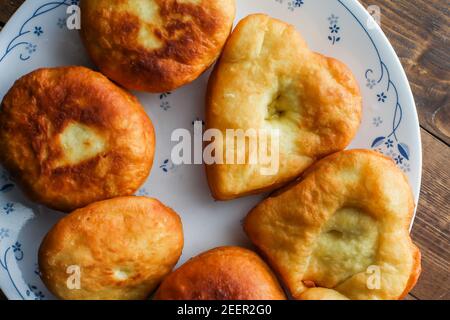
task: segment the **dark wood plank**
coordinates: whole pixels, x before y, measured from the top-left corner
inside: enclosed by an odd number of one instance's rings
[[[423,169],[423,180],[421,194],[416,218],[412,233],[413,240],[420,247],[422,254],[422,274],[417,286],[413,289],[412,294],[419,299],[450,299],[450,206],[450,148],[427,132],[422,129],[423,149],[424,158]]]
[[[0,0],[0,25],[1,25],[7,22],[10,17],[24,1],[25,0]]]
[[[450,0],[419,1],[401,0],[359,0],[364,6],[377,5],[381,10],[381,26],[395,49],[407,73],[415,98],[422,127],[437,136],[448,144],[450,143],[450,102],[449,98],[450,84],[450,44],[449,40],[450,32]]]

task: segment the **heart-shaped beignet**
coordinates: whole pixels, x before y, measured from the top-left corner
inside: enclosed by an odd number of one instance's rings
[[[320,161],[307,171],[301,181],[283,190],[264,201],[251,211],[245,221],[244,228],[251,240],[261,251],[281,277],[294,297],[298,299],[401,299],[414,287],[420,273],[420,252],[410,238],[409,229],[414,210],[413,196],[406,177],[391,160],[373,151],[354,150],[336,153]]]
[[[332,58],[328,58],[311,51],[294,27],[283,22],[261,14],[255,14],[247,17],[239,23],[227,43],[221,58],[210,79],[207,97],[207,129],[218,129],[225,137],[219,149],[232,160],[238,159],[240,153],[246,154],[244,163],[229,161],[207,165],[207,172],[209,183],[213,196],[219,200],[226,200],[248,195],[272,190],[294,179],[319,158],[344,149],[350,142],[356,133],[361,121],[362,101],[358,85],[350,70],[342,63]],[[246,131],[255,130],[258,140],[258,150],[251,151],[247,138],[244,144],[235,143],[235,138],[226,134],[229,129]],[[261,155],[261,135],[278,131],[278,148],[273,148],[276,135],[267,137],[268,162]],[[256,152],[259,156],[256,162],[251,162],[250,158]]]

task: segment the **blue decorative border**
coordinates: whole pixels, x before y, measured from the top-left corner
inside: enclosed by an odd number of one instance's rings
[[[402,166],[404,161],[410,161],[410,150],[407,144],[400,142],[398,138],[397,133],[403,118],[403,109],[399,101],[399,97],[397,89],[391,78],[389,70],[382,59],[379,51],[373,39],[361,21],[356,16],[341,0],[337,0],[356,20],[365,32],[372,43],[380,63],[380,74],[378,79],[373,77],[375,73],[373,69],[367,69],[365,73],[365,77],[367,81],[367,86],[371,89],[380,84],[387,75],[387,84],[386,88],[377,94],[378,102],[385,103],[388,99],[388,95],[393,91],[395,99],[395,107],[391,132],[374,139],[370,147],[393,157],[397,164],[401,165],[402,169],[409,171],[408,167]],[[23,23],[17,35],[11,40],[0,59],[0,63],[15,49],[21,47],[25,47],[25,53],[20,53],[19,58],[23,61],[28,60],[37,49],[37,45],[29,41],[21,40],[24,36],[33,32],[36,37],[40,37],[44,32],[43,28],[39,26],[30,27],[30,22],[36,18],[45,14],[62,6],[78,5],[80,0],[63,0],[59,1],[52,1],[44,4],[34,11],[33,15]],[[333,14],[328,18],[330,34],[328,38],[333,45],[341,41],[340,28],[338,24],[338,17]],[[292,0],[287,2],[287,8],[292,11],[303,6],[306,0]],[[166,111],[171,107],[167,99],[170,93],[166,93],[160,96],[161,102],[160,108]],[[378,127],[383,121],[381,117],[373,118],[373,124]],[[58,26],[63,26],[63,19],[58,19]],[[398,151],[398,154],[392,152],[394,145]],[[286,0],[274,0],[281,4]],[[386,153],[386,149],[390,149]]]
[[[173,92],[167,92],[160,94],[159,99],[160,97],[160,108],[164,111],[168,111],[171,107],[171,105],[168,99],[172,93]]]
[[[329,31],[328,40],[334,45],[337,43],[341,41],[341,36],[340,34],[341,28],[339,25],[339,17],[333,14],[327,18],[327,19],[329,23]]]
[[[367,87],[371,90],[381,85],[382,82],[387,82],[386,87],[379,91],[376,95],[378,102],[384,104],[388,102],[392,99],[395,99],[395,105],[392,123],[391,131],[383,135],[377,137],[370,143],[370,148],[391,157],[402,170],[406,172],[410,172],[410,164],[411,152],[409,146],[399,140],[397,133],[403,119],[403,109],[401,103],[400,105],[398,90],[391,78],[390,71],[382,58],[380,52],[368,30],[360,20],[347,6],[342,0],[336,1],[349,12],[356,20],[367,35],[374,48],[378,58],[380,67],[379,75],[377,78],[375,71],[370,68],[365,71],[365,78],[367,82]],[[333,46],[342,41],[341,27],[339,24],[339,17],[333,13],[327,19],[329,24],[328,28],[329,30],[328,39]],[[292,11],[303,6],[305,1],[288,1],[288,9]],[[382,116],[378,116],[373,119],[373,125],[378,128],[383,122]],[[274,0],[282,5],[286,0]]]
[[[28,284],[27,290],[23,293],[21,292],[13,278],[8,263],[8,259],[12,254],[18,263],[22,261],[24,257],[24,253],[21,242],[17,242],[7,247],[0,258],[0,270],[3,269],[6,273],[12,285],[21,299],[43,300],[45,296],[41,290],[39,290],[37,286]],[[10,193],[15,187],[9,175],[5,170],[1,169],[0,180],[0,193]],[[16,203],[8,202],[0,206],[0,215],[4,215],[8,216],[13,214],[16,210]],[[4,241],[11,238],[11,230],[4,227],[0,227],[0,244]]]
[[[396,86],[393,82],[388,68],[382,59],[379,51],[372,37],[361,21],[356,16],[341,0],[337,0],[357,21],[365,32],[370,40],[376,52],[380,66],[380,74],[378,79],[372,77],[376,74],[373,69],[367,69],[365,73],[365,77],[367,81],[367,88],[372,89],[380,84],[386,76],[387,83],[386,88],[377,94],[378,102],[384,104],[388,99],[388,94],[393,92],[395,100],[395,107],[391,131],[385,135],[375,138],[371,144],[371,148],[392,157],[396,163],[403,171],[408,172],[410,171],[410,166],[409,161],[411,157],[408,145],[399,141],[397,134],[397,132],[403,120],[403,109],[400,103],[398,91]],[[373,120],[373,124],[377,127],[383,122],[382,117],[378,117]],[[398,150],[398,154],[394,150],[394,146]]]
[[[8,193],[12,191],[15,187],[15,185],[13,184],[11,179],[7,171],[3,169],[2,170],[0,176],[0,193]]]
[[[390,155],[404,171],[409,171],[410,150],[406,144],[399,141],[397,133],[403,119],[403,109],[399,101],[399,95],[396,86],[393,82],[388,68],[382,59],[379,51],[373,39],[368,31],[356,16],[341,0],[337,0],[359,23],[372,43],[378,57],[380,66],[379,78],[373,69],[367,69],[365,75],[367,86],[371,90],[382,83],[385,78],[387,82],[386,88],[377,94],[378,103],[387,103],[392,92],[395,102],[395,107],[391,131],[382,136],[375,138],[370,147]],[[37,49],[37,45],[24,39],[26,35],[33,35],[38,38],[46,31],[40,26],[30,24],[36,18],[63,6],[78,5],[79,0],[62,0],[48,2],[40,6],[22,25],[17,34],[9,43],[4,52],[0,57],[0,63],[4,61],[7,56],[16,49],[21,47],[26,50],[19,55],[20,60],[27,61]],[[8,257],[12,254],[17,262],[23,261],[24,255],[21,243],[17,242],[11,246],[7,247],[0,259],[0,267],[5,271],[17,293],[23,299],[33,299],[40,300],[45,298],[44,294],[34,285],[29,285],[25,293],[20,291],[11,275],[8,263]],[[330,34],[328,38],[333,46],[342,39],[341,30],[338,24],[338,17],[333,14],[328,18]],[[5,172],[0,177],[3,181],[0,185],[0,194],[12,191],[15,187],[7,177]],[[303,6],[306,0],[292,0],[287,2],[287,9],[293,11]],[[15,209],[14,203],[6,203],[0,209],[0,214],[11,215]],[[171,107],[168,98],[170,93],[160,95],[161,109],[167,110]],[[160,167],[165,173],[174,170],[175,166],[165,159]],[[0,228],[0,242],[11,237],[9,229]],[[374,126],[379,127],[384,121],[380,116],[373,119]],[[60,28],[64,27],[65,19],[59,18],[57,24]],[[147,190],[143,189],[138,194],[147,194]],[[274,0],[282,4],[285,0]],[[399,153],[394,152],[395,146]],[[34,271],[39,275],[39,270]]]
[[[25,300],[25,298],[18,288],[13,279],[8,265],[8,255],[12,248],[14,254],[17,261],[21,261],[23,258],[23,251],[21,251],[21,245],[17,242],[14,246],[8,247],[4,253],[2,258],[0,261],[0,265],[6,272],[10,280],[16,291],[19,295],[21,299]],[[15,248],[19,248],[20,249],[15,249]],[[17,256],[16,254],[17,251]]]
[[[11,40],[8,44],[4,52],[0,54],[0,64],[16,49],[23,48],[25,51],[19,54],[20,61],[26,61],[30,59],[32,54],[37,51],[37,45],[29,40],[26,40],[26,36],[32,35],[37,38],[41,37],[45,31],[42,26],[37,25],[30,23],[35,19],[63,6],[67,7],[79,4],[79,0],[63,0],[59,1],[51,1],[44,4],[37,8],[33,13],[21,26],[17,34]],[[9,257],[13,256],[17,263],[23,261],[24,253],[21,242],[17,242],[12,245],[8,246],[0,257],[0,270],[3,269],[6,273],[12,285],[20,298],[23,299],[41,300],[45,299],[45,295],[36,285],[28,284],[25,292],[21,292],[12,276],[8,262]],[[7,193],[12,191],[15,187],[6,171],[2,170],[0,177],[0,193]],[[0,214],[7,215],[13,214],[16,209],[14,203],[9,202],[0,206]],[[11,230],[3,227],[0,230],[0,243],[7,239],[11,238]],[[61,18],[57,22],[62,28],[65,24],[65,20]]]
[[[20,54],[19,57],[22,61],[26,61],[31,58],[31,56],[37,49],[37,45],[27,40],[24,40],[24,36],[31,34],[33,34],[37,37],[39,37],[44,33],[44,29],[40,26],[35,26],[37,25],[30,26],[30,22],[39,17],[62,6],[78,5],[80,0],[62,0],[60,1],[52,1],[44,4],[34,11],[33,15],[26,20],[22,25],[18,33],[9,43],[3,54],[0,57],[0,63],[12,52],[19,47],[23,47],[26,50]]]
[[[291,1],[287,1],[287,9],[291,11],[293,11],[298,8],[301,8],[306,0],[289,0]],[[284,2],[284,0],[274,0],[277,2],[281,4],[285,3]]]
[[[11,274],[10,269],[8,263],[8,258],[12,252],[15,260],[18,262],[22,261],[24,257],[24,253],[22,248],[22,244],[20,242],[16,242],[16,243],[6,249],[3,255],[0,259],[0,268],[4,269],[10,280],[15,290],[22,300],[30,299],[35,300],[42,300],[46,298],[43,292],[39,290],[37,286],[28,284],[28,287],[24,295],[17,286]],[[4,231],[9,232],[9,230],[2,228],[1,231],[4,232]],[[9,237],[9,234],[5,237],[5,238]],[[2,237],[0,241],[4,238]]]

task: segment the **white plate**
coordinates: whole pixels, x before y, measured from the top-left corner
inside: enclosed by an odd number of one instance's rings
[[[295,25],[313,50],[342,60],[351,68],[360,84],[364,100],[364,114],[362,127],[350,148],[372,148],[391,156],[408,176],[417,201],[419,193],[421,176],[421,145],[418,118],[412,94],[406,76],[394,51],[379,27],[374,27],[370,16],[356,0],[238,0],[237,21],[249,14],[262,12]],[[210,197],[203,166],[174,166],[169,159],[173,144],[170,140],[171,132],[177,128],[188,128],[193,131],[192,121],[204,118],[204,97],[209,71],[193,83],[169,94],[155,95],[141,93],[137,94],[154,123],[157,135],[157,145],[155,161],[151,176],[139,194],[155,197],[174,208],[182,217],[185,231],[185,246],[180,264],[201,252],[217,246],[228,245],[250,246],[241,228],[241,220],[246,214],[263,196],[250,197],[230,202],[216,202]],[[68,30],[65,25],[67,7],[78,2],[74,0],[30,0],[25,2],[0,33],[0,99],[17,78],[39,67],[71,65],[91,66],[76,32]],[[44,235],[63,215],[32,203],[26,199],[4,171],[0,169],[0,287],[9,299],[53,299],[40,280],[37,265],[37,250]]]

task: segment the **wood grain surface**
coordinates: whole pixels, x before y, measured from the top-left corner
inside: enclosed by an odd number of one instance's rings
[[[450,71],[450,47],[449,43],[450,27],[450,0],[411,1],[407,0],[360,0],[364,6],[377,5],[381,11],[381,26],[395,49],[407,73],[415,98],[420,120],[424,154],[422,190],[415,223],[412,232],[413,239],[421,249],[423,271],[419,282],[407,298],[408,300],[425,299],[450,299],[450,146],[450,106],[449,95]],[[23,1],[19,0],[0,0],[0,28],[7,22],[9,18]]]
[[[449,144],[450,140],[450,101],[448,96],[450,87],[450,44],[449,40],[450,34],[450,0],[429,0],[425,1],[391,0],[362,0],[363,5],[378,5],[381,10],[381,26],[394,47],[407,73],[415,99],[422,127]]]

